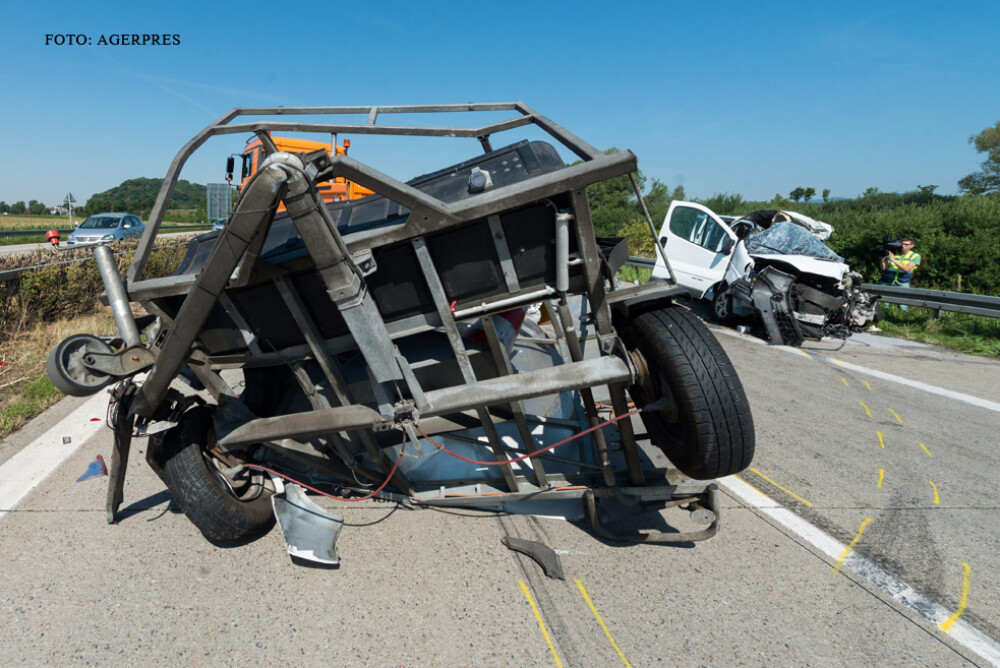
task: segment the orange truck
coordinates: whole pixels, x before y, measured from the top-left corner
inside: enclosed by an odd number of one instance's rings
[[[325,202],[329,203],[357,199],[374,193],[372,190],[338,176],[334,181],[320,182],[317,187]],[[247,143],[242,155],[240,190],[241,190],[256,172],[266,156],[261,139],[253,139]],[[308,140],[285,137],[270,137],[279,151],[293,153],[309,153],[322,149],[331,154],[331,144]],[[350,145],[350,139],[345,139],[342,145],[336,145],[336,155],[345,155]],[[232,156],[227,162],[227,181],[231,181],[234,164]],[[278,207],[278,212],[286,210],[283,202]]]

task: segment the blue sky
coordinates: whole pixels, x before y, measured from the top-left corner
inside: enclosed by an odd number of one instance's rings
[[[521,100],[599,148],[628,148],[637,154],[642,172],[699,198],[723,191],[763,200],[800,186],[831,189],[834,196],[856,196],[870,186],[896,192],[936,183],[940,193],[955,193],[957,179],[977,169],[981,159],[967,138],[1000,120],[1000,2],[892,2],[780,3],[714,2],[299,2],[42,2],[5,4],[0,43],[0,200],[58,202],[70,190],[79,202],[132,176],[162,177],[177,151],[203,127],[232,107],[455,103]],[[458,141],[439,151],[417,142],[400,148],[361,136],[352,138],[353,155],[403,180],[476,153],[479,145]],[[241,148],[244,138],[210,141],[181,175],[199,183],[222,181],[225,156]],[[98,37],[118,33],[179,34],[180,46],[97,46]],[[45,34],[81,33],[94,40],[91,46],[45,46]]]

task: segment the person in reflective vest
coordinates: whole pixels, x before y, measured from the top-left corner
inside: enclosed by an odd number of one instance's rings
[[[903,254],[897,255],[890,251],[885,258],[880,259],[880,266],[882,270],[880,284],[903,287],[909,287],[914,274],[921,261],[921,256],[913,250],[915,244],[911,238],[903,238],[901,242]],[[902,305],[902,310],[908,310],[908,306]]]

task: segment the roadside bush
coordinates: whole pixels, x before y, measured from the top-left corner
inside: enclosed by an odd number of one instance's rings
[[[90,249],[80,249],[57,255],[47,252],[39,252],[6,258],[0,270],[25,267],[39,267],[22,273],[18,279],[0,285],[0,341],[4,341],[13,332],[41,322],[48,322],[58,318],[73,317],[93,312],[104,287]],[[179,266],[185,254],[187,240],[170,239],[158,244],[150,255],[144,278],[151,278],[169,275]],[[122,276],[128,269],[138,241],[132,240],[115,247],[117,266]]]

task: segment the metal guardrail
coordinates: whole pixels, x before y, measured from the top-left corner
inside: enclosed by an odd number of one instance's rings
[[[15,237],[44,236],[50,230],[0,230],[0,237]],[[186,226],[165,226],[160,229],[164,231],[182,231],[186,230],[199,231],[211,226],[210,222],[204,224],[193,224]],[[60,235],[68,235],[75,230],[69,229],[57,229]]]
[[[923,307],[934,310],[942,310],[995,318],[1000,318],[1000,297],[934,290],[875,284],[863,284],[864,289],[871,294],[878,296],[881,301],[903,305]]]
[[[934,290],[875,284],[863,284],[864,289],[884,302],[926,308],[937,311],[941,310],[993,318],[1000,318],[1000,297]],[[642,268],[654,268],[655,260],[642,257],[630,256],[626,265]]]
[[[0,230],[0,237],[16,237],[39,236],[44,236],[48,230]],[[69,234],[74,230],[68,229],[57,229],[60,235]]]
[[[635,256],[629,256],[626,265],[641,268],[647,268],[651,269],[655,267],[656,261],[655,259]]]

